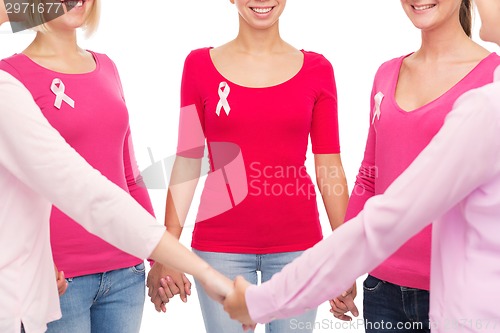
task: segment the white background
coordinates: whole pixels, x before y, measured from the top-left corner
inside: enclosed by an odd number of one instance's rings
[[[228,0],[136,1],[104,1],[100,30],[90,39],[79,38],[82,47],[107,54],[115,61],[119,69],[129,109],[137,159],[142,170],[151,164],[147,149],[151,148],[157,160],[174,154],[176,145],[180,81],[184,58],[193,49],[208,46],[217,46],[234,38],[237,32],[238,13]],[[342,157],[350,190],[361,161],[369,122],[369,102],[372,80],[376,70],[382,62],[416,50],[420,44],[420,32],[411,25],[401,8],[399,1],[377,1],[291,0],[281,19],[281,34],[284,39],[298,48],[321,53],[331,61],[334,67],[338,91]],[[156,313],[152,304],[146,301],[141,332],[205,332],[195,289],[193,284],[193,294],[186,305],[176,298],[170,303],[166,314]],[[5,25],[0,31],[0,58],[22,51],[35,35],[31,32],[25,32],[12,36]],[[325,304],[319,307],[317,319],[319,327],[315,332],[331,331],[341,323],[328,313],[329,307]],[[149,190],[158,219],[163,221],[165,190]],[[329,226],[322,203],[318,202],[325,237],[329,234]],[[185,228],[181,241],[185,246],[190,246],[192,226]],[[359,324],[356,329],[341,329],[342,332],[363,332],[363,327]],[[482,43],[491,50],[498,51],[496,46]],[[307,164],[311,174],[312,160],[310,154]],[[356,300],[361,310],[362,300],[361,294]],[[362,294],[361,277],[358,281],[358,291]],[[474,39],[478,40],[476,22]],[[260,326],[257,332],[264,332]]]

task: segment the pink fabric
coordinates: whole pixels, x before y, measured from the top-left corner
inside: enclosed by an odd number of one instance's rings
[[[322,238],[313,184],[304,167],[309,136],[312,142],[312,149],[315,154],[330,154],[339,153],[336,87],[332,65],[322,55],[304,51],[304,64],[296,76],[281,84],[265,88],[250,88],[241,86],[226,79],[216,69],[211,59],[209,47],[192,52],[186,59],[182,84],[181,105],[184,109],[195,105],[208,147],[211,168],[202,197],[210,198],[213,190],[222,189],[225,193],[219,193],[222,202],[215,207],[201,203],[192,243],[193,248],[205,251],[240,253],[270,253],[303,250],[313,245]],[[242,173],[234,167],[222,168],[223,162],[229,160],[229,150],[222,149],[214,150],[221,143],[231,143],[240,149],[247,180],[236,188],[230,183]],[[180,135],[178,155],[193,158],[202,158],[202,149],[185,151],[186,146],[205,147],[203,138],[197,144],[183,142],[184,135]],[[219,210],[224,204],[227,210],[214,217],[210,208]],[[193,132],[188,128],[183,128],[181,123],[179,134]],[[246,195],[239,205],[234,198],[241,198]],[[228,183],[227,189],[222,188],[223,180]]]
[[[50,242],[49,221],[52,202],[88,229],[121,248],[141,258],[149,256],[165,232],[165,227],[160,224],[124,191],[87,164],[83,158],[71,148],[41,113],[28,90],[12,76],[0,69],[0,188],[0,241],[2,252],[0,256],[0,333],[20,332],[21,321],[29,333],[41,333],[46,331],[46,323],[60,318],[59,299],[56,286]]]
[[[375,76],[371,99],[370,127],[364,156],[349,203],[346,215],[346,221],[354,217],[362,210],[365,203],[372,196],[384,193],[390,184],[405,170],[439,130],[446,116],[459,96],[471,89],[480,87],[493,81],[493,71],[500,63],[500,57],[493,52],[482,61],[463,79],[439,98],[411,112],[404,111],[397,104],[394,97],[399,72],[404,56],[387,62],[382,65]],[[431,229],[429,225],[412,238],[389,258],[370,273],[378,278],[398,285],[429,290],[431,235]],[[375,95],[384,94],[380,106],[376,101]],[[420,184],[419,188],[427,187],[427,182]]]
[[[153,210],[147,192],[137,169],[130,133],[128,113],[125,103],[121,85],[115,65],[108,57],[102,54],[92,53],[97,65],[95,71],[85,74],[62,74],[43,68],[21,53],[1,61],[0,67],[14,76],[26,86],[48,121],[85,160],[110,180],[132,195],[134,199],[153,215]],[[51,240],[54,260],[59,270],[63,270],[67,277],[71,277],[103,272],[135,265],[143,261],[120,250],[87,231],[54,206],[51,216]],[[74,109],[63,100],[60,109],[54,106],[57,96],[51,89],[53,79],[60,79],[64,85],[64,93],[74,101]]]
[[[500,295],[500,174],[500,98],[500,76],[497,82],[469,92],[458,100],[454,109],[447,117],[442,128],[410,166],[380,195],[371,197],[357,216],[334,231],[332,235],[309,250],[262,285],[249,287],[245,295],[251,318],[261,323],[301,313],[339,295],[351,285],[354,279],[374,268],[406,241],[433,220],[432,268],[430,300],[431,329],[433,333],[479,332],[484,333],[498,332],[500,327],[500,313],[497,308]]]

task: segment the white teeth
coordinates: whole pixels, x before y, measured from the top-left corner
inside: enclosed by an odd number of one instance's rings
[[[413,5],[413,8],[418,11],[421,11],[429,9],[434,7],[435,5],[433,4],[429,4],[431,5],[424,5],[416,6],[418,5]]]
[[[260,14],[264,14],[269,13],[272,9],[272,7],[266,8],[254,8],[256,7],[252,8],[253,11]]]
[[[83,1],[79,0],[81,1],[78,1],[75,7],[82,7],[83,5]]]

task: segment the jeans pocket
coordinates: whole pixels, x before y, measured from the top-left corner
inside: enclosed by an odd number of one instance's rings
[[[369,274],[365,280],[364,280],[363,284],[363,288],[365,291],[372,292],[377,290],[384,282],[381,280],[377,278],[370,275]]]
[[[133,273],[138,274],[140,275],[145,274],[145,270],[146,270],[144,262],[141,262],[140,264],[130,267],[130,269]]]

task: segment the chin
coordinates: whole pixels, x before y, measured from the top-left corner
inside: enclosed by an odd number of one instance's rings
[[[500,31],[497,26],[492,28],[494,29],[487,29],[489,28],[483,26],[480,30],[479,35],[482,40],[488,42],[496,43],[496,44],[500,45]]]

